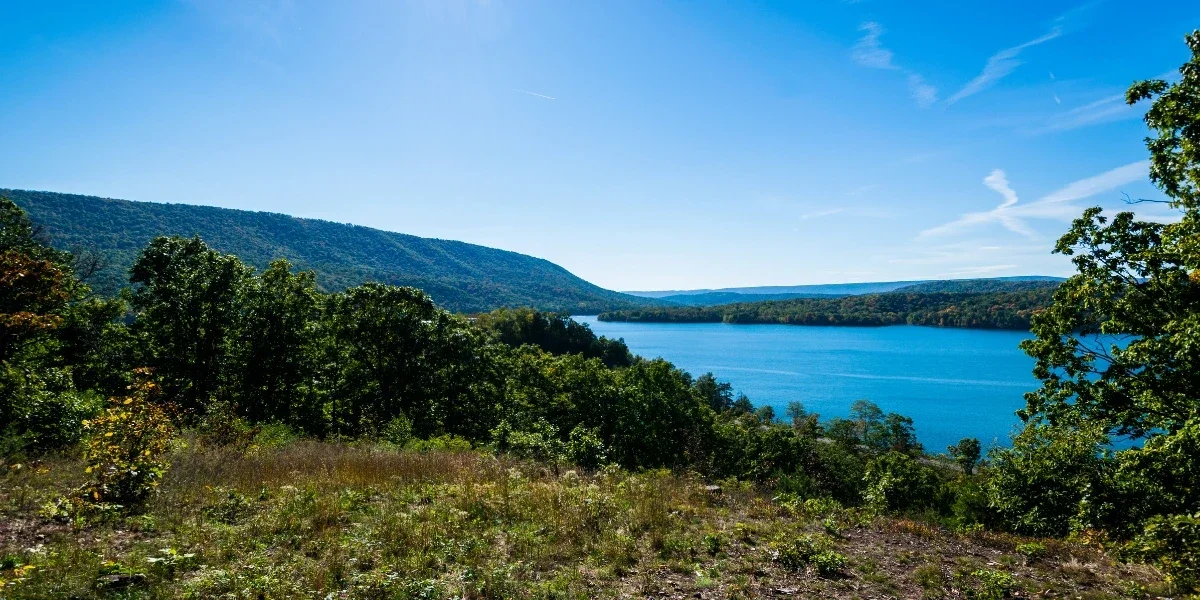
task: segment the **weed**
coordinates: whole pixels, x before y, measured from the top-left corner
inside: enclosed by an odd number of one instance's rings
[[[1047,553],[1047,549],[1045,545],[1039,542],[1028,542],[1026,543],[1021,543],[1016,546],[1016,551],[1025,557],[1028,562],[1044,557]]]
[[[928,598],[940,598],[944,596],[944,590],[946,579],[941,569],[935,564],[925,564],[915,569],[912,574],[913,580],[923,591],[923,597]]]
[[[848,561],[845,556],[835,551],[833,542],[829,537],[821,535],[801,535],[789,540],[776,543],[776,560],[786,568],[795,571],[800,571],[809,566],[813,566],[822,577],[831,577],[837,575],[845,568]]]

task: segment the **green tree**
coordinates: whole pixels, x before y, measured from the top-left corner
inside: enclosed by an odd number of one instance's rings
[[[354,434],[375,431],[403,413],[412,421],[413,434],[422,437],[438,433],[450,433],[483,440],[496,424],[496,406],[503,392],[500,353],[495,345],[487,344],[482,331],[436,307],[430,297],[415,288],[365,284],[326,298],[325,325],[327,330],[325,362],[331,370],[329,376],[336,432]]]
[[[714,411],[720,413],[733,408],[734,399],[732,385],[727,382],[718,381],[713,373],[709,372],[697,377],[693,384],[693,388],[698,397]]]
[[[1027,407],[1020,413],[1031,427],[1055,427],[1083,431],[1099,431],[1102,437],[1119,436],[1141,440],[1142,447],[1120,451],[1114,460],[1123,467],[1088,491],[1088,508],[1080,525],[1125,531],[1151,515],[1138,510],[1104,510],[1103,504],[1120,504],[1118,497],[1136,497],[1138,506],[1149,505],[1159,514],[1192,514],[1200,510],[1200,469],[1179,467],[1194,463],[1195,435],[1200,414],[1200,30],[1187,36],[1191,59],[1180,68],[1181,79],[1173,84],[1156,79],[1135,83],[1126,93],[1129,104],[1151,100],[1144,119],[1152,133],[1146,141],[1150,154],[1150,178],[1182,219],[1170,224],[1140,220],[1131,212],[1121,212],[1109,218],[1098,208],[1087,209],[1059,241],[1055,251],[1070,256],[1078,271],[1055,292],[1053,305],[1032,320],[1036,338],[1021,345],[1036,360],[1035,373],[1042,381],[1042,388],[1027,395]],[[1044,528],[1061,533],[1067,524],[1058,522]],[[1040,512],[1062,516],[1065,512],[1057,509]]]
[[[981,458],[982,447],[978,439],[974,438],[963,438],[956,444],[948,447],[948,452],[965,474],[972,475]]]
[[[266,271],[246,283],[240,322],[236,324],[237,338],[233,352],[239,373],[236,379],[237,403],[242,414],[252,421],[278,420],[315,433],[323,432],[318,391],[315,385],[321,304],[313,272],[292,273],[290,263],[281,259],[271,263]]]
[[[64,353],[64,339],[83,313],[74,309],[89,290],[74,275],[71,268],[71,255],[54,249],[45,243],[23,211],[9,200],[0,197],[0,434],[2,450],[6,452],[28,449],[38,451],[69,443],[79,438],[82,420],[99,409],[95,398],[76,392],[71,376],[70,353]]]
[[[235,256],[219,254],[198,238],[158,237],[150,243],[133,266],[131,282],[137,285],[131,302],[139,312],[135,326],[146,342],[149,362],[162,382],[167,396],[177,402],[182,410],[202,414],[207,403],[217,397],[230,370],[231,348],[239,319],[240,301],[252,271]]]
[[[495,332],[502,342],[512,347],[531,344],[553,354],[579,353],[588,358],[599,358],[608,367],[629,366],[633,361],[633,355],[622,340],[613,340],[595,335],[588,325],[575,321],[568,314],[539,312],[528,308],[514,309],[500,309],[477,317],[478,324]]]

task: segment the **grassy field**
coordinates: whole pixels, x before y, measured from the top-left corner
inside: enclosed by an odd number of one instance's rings
[[[601,597],[708,598],[788,597],[831,598],[1142,598],[1162,595],[1161,577],[1149,567],[1119,564],[1092,547],[1050,540],[1032,540],[982,533],[952,533],[920,521],[877,517],[822,501],[787,501],[740,484],[725,482],[718,489],[694,478],[663,472],[629,473],[618,470],[584,473],[468,452],[410,452],[382,447],[300,442],[246,452],[205,448],[193,441],[177,451],[159,491],[139,514],[69,521],[47,517],[46,505],[83,480],[81,462],[66,457],[30,464],[5,464],[0,494],[0,598],[594,598]]]

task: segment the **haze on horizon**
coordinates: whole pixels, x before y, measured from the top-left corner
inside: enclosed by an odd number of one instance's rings
[[[493,0],[325,3],[281,0],[7,3],[0,6],[7,42],[0,50],[0,186],[276,212],[487,245],[544,257],[610,290],[657,290],[1070,273],[1067,259],[1049,254],[1055,240],[1086,205],[1127,210],[1121,196],[1160,198],[1148,182],[1141,108],[1124,105],[1123,90],[1138,78],[1169,77],[1179,65],[1181,36],[1200,25],[1200,4],[1174,0],[1137,5],[1112,1],[991,4],[878,0],[736,4],[624,1],[591,5]],[[1145,218],[1175,218],[1162,204],[1138,205]]]

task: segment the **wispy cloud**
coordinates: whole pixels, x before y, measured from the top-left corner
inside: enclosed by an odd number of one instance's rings
[[[861,66],[878,69],[899,69],[893,62],[893,53],[881,45],[880,38],[885,29],[877,22],[863,22],[858,29],[864,34],[855,45],[851,55],[853,60]]]
[[[806,213],[799,215],[799,220],[805,220],[833,215],[844,212],[845,208],[837,208],[835,209],[830,209]]]
[[[1040,133],[1071,130],[1088,126],[1139,117],[1142,113],[1137,108],[1126,103],[1124,94],[1115,94],[1063,112],[1055,116],[1043,127],[1034,132]],[[1060,102],[1056,95],[1055,102]]]
[[[1002,208],[1016,204],[1019,200],[1016,194],[1011,188],[1004,171],[996,169],[983,180],[985,186],[999,193],[1005,200],[999,208]]]
[[[1026,49],[1046,42],[1061,36],[1064,32],[1060,26],[1055,26],[1047,33],[1035,39],[1000,51],[989,57],[982,71],[961,89],[946,100],[947,104],[952,104],[983,91],[993,86],[996,82],[1010,74],[1022,64],[1018,56]]]
[[[555,100],[557,98],[517,88],[512,88],[512,90],[518,92],[550,100]]]
[[[906,75],[910,96],[919,107],[928,108],[937,102],[938,97],[937,88],[927,83],[921,75],[896,64],[893,52],[882,45],[880,39],[885,30],[878,22],[869,21],[861,24],[858,29],[864,34],[856,43],[851,53],[852,60],[857,64],[867,68],[900,71]]]
[[[913,73],[909,73],[908,80],[910,95],[920,108],[929,108],[937,102],[938,97],[937,90],[934,86],[927,84],[920,75]]]
[[[1055,203],[1065,203],[1090,197],[1117,187],[1146,177],[1149,171],[1150,161],[1146,160],[1128,164],[1094,176],[1074,182],[1044,197],[1040,202]]]
[[[1139,161],[1084,179],[1074,182],[1031,203],[1021,204],[1017,195],[1012,189],[1003,170],[996,169],[983,180],[984,185],[998,193],[1005,199],[1000,205],[990,211],[965,214],[956,220],[921,232],[918,237],[925,238],[955,233],[989,223],[999,223],[1008,230],[1030,237],[1036,236],[1026,221],[1030,219],[1048,219],[1068,221],[1080,214],[1082,207],[1073,203],[1077,200],[1085,199],[1146,177],[1149,167],[1149,161]]]

